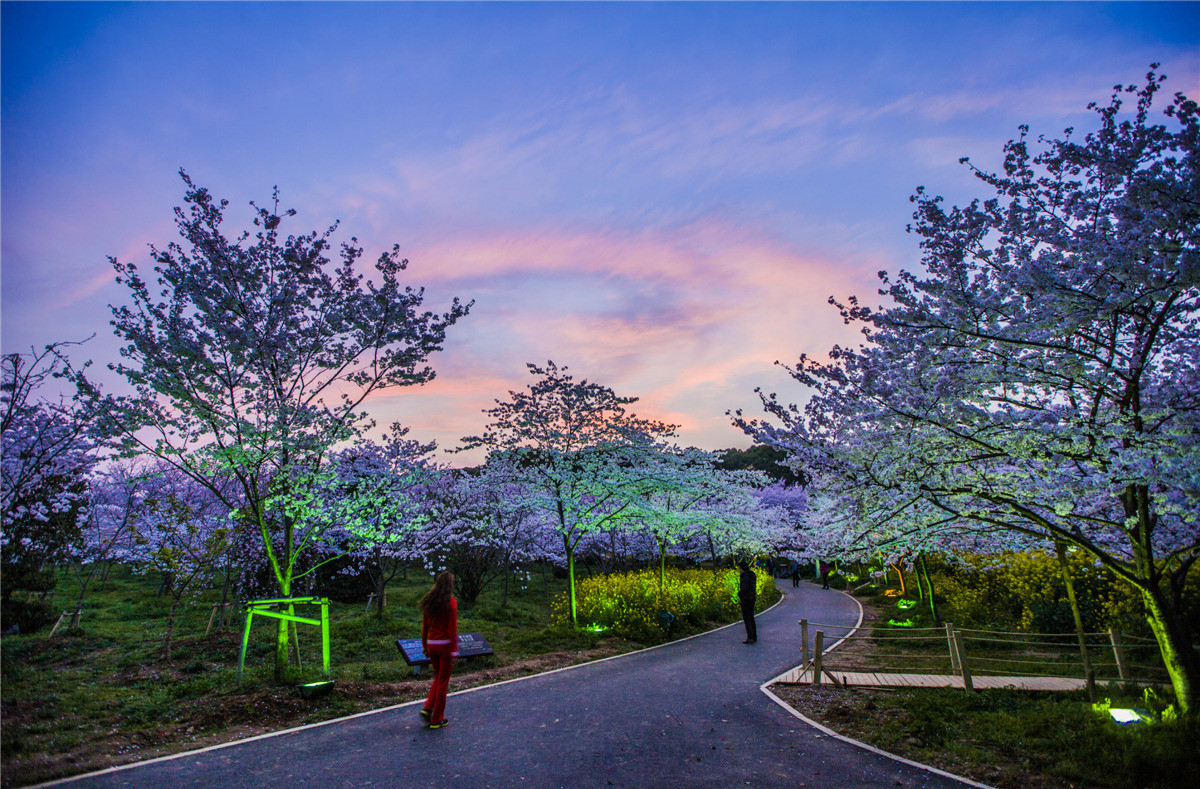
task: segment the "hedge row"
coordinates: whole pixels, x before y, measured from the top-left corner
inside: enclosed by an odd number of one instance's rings
[[[666,623],[658,616],[665,611],[674,616],[674,628],[684,624],[699,628],[709,622],[735,621],[740,615],[737,596],[739,570],[668,569],[661,590],[657,569],[579,579],[576,583],[577,622],[580,626],[609,631],[624,638],[645,643],[659,642],[666,638]],[[780,596],[773,578],[763,570],[755,569],[757,581],[757,606],[760,610],[774,603]],[[562,623],[570,620],[569,600],[565,594],[557,597],[553,604],[555,622]]]

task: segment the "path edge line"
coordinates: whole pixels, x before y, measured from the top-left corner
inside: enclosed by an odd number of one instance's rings
[[[818,730],[825,735],[870,752],[924,771],[957,781],[977,789],[996,789],[994,787],[883,750],[864,742],[845,736],[802,714],[768,688],[795,669],[794,668],[783,672],[777,676],[764,682],[759,686],[759,690],[790,714],[805,724]],[[861,627],[864,614],[861,603],[848,593],[838,590],[853,600],[859,609],[859,618],[855,626],[825,651],[832,651],[842,644],[846,639]]]
[[[280,736],[399,709],[423,703],[421,699],[411,701],[331,719],[261,734],[201,748],[108,767],[95,771],[53,780],[24,787],[24,789],[41,789],[148,765],[201,754],[259,740]],[[476,686],[449,693],[447,697],[461,695],[507,684],[529,680],[548,675],[581,668],[658,649],[708,635],[742,624],[740,620],[711,630],[644,648],[529,675]],[[788,594],[781,589],[781,597],[776,603],[755,615],[765,614],[781,604]],[[860,605],[860,624],[862,618]]]

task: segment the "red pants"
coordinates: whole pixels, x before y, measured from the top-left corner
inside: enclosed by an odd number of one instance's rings
[[[431,647],[428,655],[431,661],[431,667],[433,674],[430,691],[423,707],[430,711],[430,723],[436,723],[442,721],[445,717],[444,712],[447,693],[453,663],[452,646],[448,645],[442,647]]]

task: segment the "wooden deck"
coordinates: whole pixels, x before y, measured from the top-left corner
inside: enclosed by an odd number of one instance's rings
[[[964,688],[963,680],[961,676],[924,674],[841,671],[836,669],[825,669],[825,674],[831,674],[841,682],[851,686],[906,687],[941,687]],[[1036,690],[1075,690],[1085,687],[1085,681],[1079,678],[1059,677],[1036,677],[972,675],[972,682],[975,689],[1000,688],[1010,688]],[[779,678],[778,683],[795,685],[812,683],[812,670],[796,668]],[[825,675],[823,684],[834,685]]]

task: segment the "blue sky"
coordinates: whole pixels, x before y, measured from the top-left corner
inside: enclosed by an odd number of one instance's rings
[[[1106,101],[1113,84],[1140,81],[1151,61],[1161,61],[1170,88],[1200,97],[1200,3],[527,4],[487,3],[2,3],[0,185],[3,351],[98,334],[84,349],[100,368],[116,357],[107,304],[123,301],[105,256],[146,263],[146,245],[174,239],[171,208],[182,201],[179,167],[231,203],[227,226],[248,223],[248,200],[267,200],[274,185],[299,213],[295,230],[322,228],[337,219],[375,255],[397,242],[435,309],[454,295],[476,299],[476,309],[451,335],[430,387],[378,397],[370,408],[383,425],[397,419],[446,448],[482,427],[480,410],[526,380],[524,363],[550,360],[641,400],[639,412],[682,424],[681,441],[710,448],[746,444],[725,418],[726,409],[755,407],[754,386],[800,397],[773,363],[855,340],[825,299],[875,293],[875,272],[917,266],[918,241],[904,232],[918,184],[959,203],[982,193],[958,158],[994,166],[1021,122],[1046,135],[1091,124],[1088,101]]]

